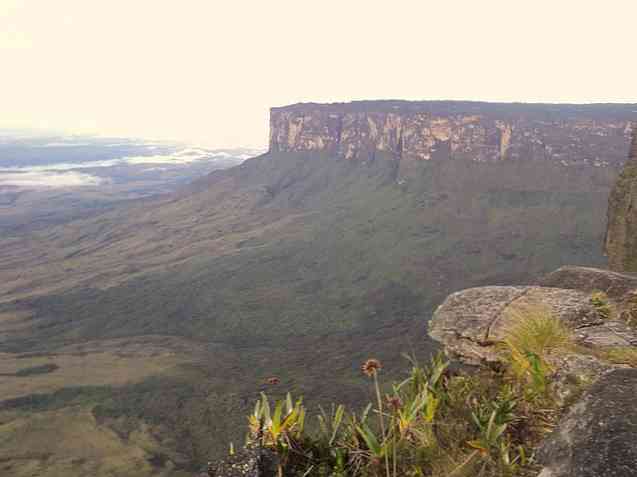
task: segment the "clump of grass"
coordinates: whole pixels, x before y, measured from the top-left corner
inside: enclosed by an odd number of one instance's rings
[[[603,351],[602,357],[608,361],[615,364],[624,364],[628,365],[632,367],[637,367],[637,348],[630,346],[620,346],[616,347],[613,347]]]
[[[549,383],[549,377],[553,371],[550,361],[551,356],[558,352],[570,349],[573,345],[571,332],[561,321],[553,316],[547,308],[536,306],[513,309],[509,311],[509,317],[512,323],[507,330],[503,342],[504,353],[509,364],[509,370],[521,387],[528,400],[536,400],[545,398],[550,394]]]
[[[512,323],[506,331],[505,342],[508,346],[512,346],[521,351],[533,353],[544,360],[552,354],[569,348],[572,344],[572,334],[568,327],[560,320],[554,317],[548,308],[540,306],[528,306],[508,311]]]
[[[602,319],[607,320],[612,317],[612,308],[609,302],[607,294],[601,291],[596,291],[592,293],[590,298],[590,302],[593,306],[598,314]]]

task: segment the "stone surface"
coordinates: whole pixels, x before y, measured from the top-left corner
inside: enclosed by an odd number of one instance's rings
[[[300,104],[272,109],[270,119],[270,151],[322,151],[348,159],[371,159],[378,150],[396,159],[427,160],[438,158],[468,159],[480,162],[523,159],[528,160],[547,160],[563,164],[620,165],[624,163],[632,129],[631,120],[635,118],[634,105],[571,105],[505,104],[451,101],[410,102],[396,101],[364,101],[342,104]]]
[[[503,359],[500,344],[517,318],[511,311],[539,308],[543,308],[559,319],[571,330],[575,344],[582,346],[581,351],[568,351],[552,356],[550,360],[553,368],[556,391],[562,398],[566,398],[570,392],[569,382],[572,377],[586,381],[594,380],[605,372],[622,365],[614,365],[597,357],[599,352],[613,348],[637,346],[637,329],[628,325],[623,310],[632,308],[618,306],[619,312],[611,319],[605,319],[591,302],[591,290],[597,290],[598,286],[591,286],[590,278],[594,284],[613,283],[616,290],[623,289],[621,277],[617,277],[602,270],[571,268],[549,275],[551,281],[560,276],[570,278],[567,282],[584,290],[534,286],[516,287],[499,286],[474,288],[452,294],[436,310],[429,324],[429,333],[431,337],[443,344],[446,354],[468,364],[500,363]],[[583,348],[591,350],[590,354],[582,353]],[[582,277],[587,279],[579,282],[575,278]]]
[[[429,335],[443,344],[447,353],[471,364],[499,361],[500,357],[496,346],[503,338],[506,330],[515,319],[507,312],[516,308],[535,307],[544,307],[574,330],[579,331],[578,336],[583,340],[594,341],[606,336],[601,330],[612,323],[603,321],[590,301],[590,294],[577,290],[533,286],[517,287],[496,286],[467,289],[450,295],[435,312],[429,324]],[[598,334],[593,335],[591,330],[599,330]]]
[[[620,271],[637,272],[637,131],[633,134],[633,139],[629,154],[629,159],[610,194],[608,209],[608,225],[605,246],[609,261],[609,266],[614,270]]]
[[[637,391],[637,369],[616,369],[602,376],[569,411],[552,434],[545,440],[538,453],[538,460],[544,467],[539,476],[544,477],[634,477],[637,473],[637,409],[635,402]]]
[[[234,455],[228,457],[224,460],[210,463],[208,469],[207,475],[211,477],[263,477],[276,475],[276,457],[271,450],[250,446],[241,450]]]
[[[544,277],[537,284],[546,287],[555,287],[567,289],[573,289],[590,293],[596,291],[601,291],[607,294],[609,298],[619,298],[631,291],[637,289],[637,275],[615,272],[608,270],[587,267],[569,266],[564,266]]]

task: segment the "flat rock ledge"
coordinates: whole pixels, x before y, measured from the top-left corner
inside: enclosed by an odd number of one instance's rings
[[[452,294],[437,308],[429,325],[429,333],[432,338],[443,344],[447,354],[467,364],[479,364],[499,362],[501,358],[497,345],[502,341],[508,328],[515,323],[515,317],[509,311],[543,307],[572,330],[577,344],[596,349],[625,346],[637,346],[637,332],[620,319],[605,319],[591,301],[591,291],[538,286],[495,286],[468,289]]]

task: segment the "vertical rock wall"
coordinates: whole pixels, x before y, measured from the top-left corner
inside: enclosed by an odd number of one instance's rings
[[[347,159],[369,159],[378,151],[397,160],[468,159],[480,162],[506,160],[549,160],[566,165],[581,164],[600,166],[623,164],[631,130],[630,120],[637,116],[637,105],[536,105],[457,102],[427,102],[374,101],[342,104],[301,104],[271,109],[270,152],[319,151]]]
[[[637,272],[637,127],[635,127],[629,153],[629,158],[609,197],[608,224],[605,247],[611,269],[616,271]]]

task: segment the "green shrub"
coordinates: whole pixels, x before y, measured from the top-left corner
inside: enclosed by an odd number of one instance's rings
[[[386,477],[409,476],[472,476],[497,477],[523,475],[529,468],[528,452],[537,438],[534,429],[539,428],[548,401],[538,401],[522,392],[528,381],[511,378],[517,375],[510,369],[519,365],[512,362],[511,368],[503,372],[481,369],[472,373],[449,372],[449,362],[439,355],[432,358],[428,366],[421,366],[412,358],[408,377],[390,387],[391,392],[383,396],[379,378],[380,364],[377,360],[368,360],[362,370],[371,378],[376,402],[367,406],[361,413],[349,412],[341,405],[332,407],[327,411],[321,408],[316,416],[307,417],[316,422],[316,426],[305,426],[306,412],[301,400],[293,401],[290,395],[271,406],[266,395],[262,395],[249,419],[250,429],[248,443],[269,449],[277,455],[278,474],[287,476]],[[546,323],[536,329],[527,323],[524,334],[519,327],[509,340],[517,346],[527,345],[542,361],[544,353],[569,341],[565,337],[556,339],[556,328],[549,334]],[[540,330],[542,333],[531,333],[527,330]]]
[[[591,295],[590,302],[593,306],[598,314],[602,319],[607,320],[611,318],[612,314],[612,308],[608,301],[608,297],[605,292],[596,291]]]

